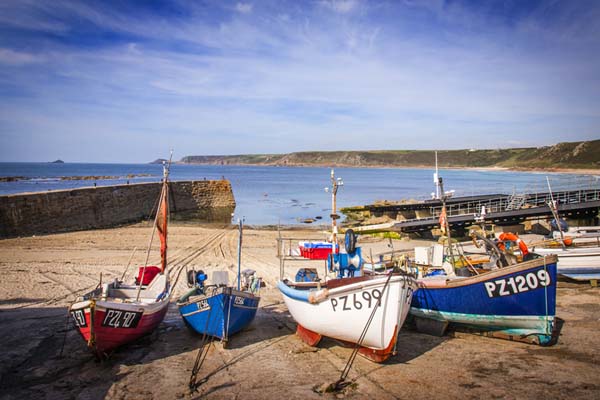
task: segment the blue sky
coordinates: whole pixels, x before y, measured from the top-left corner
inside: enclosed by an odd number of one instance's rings
[[[165,155],[174,147],[176,160],[186,155],[270,153],[316,150],[501,148],[543,145],[600,138],[600,0],[560,1],[397,1],[299,1],[63,1],[3,0],[0,4],[0,161],[48,161],[59,158],[74,162],[146,162]]]

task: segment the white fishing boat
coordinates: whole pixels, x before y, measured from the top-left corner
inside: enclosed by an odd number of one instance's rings
[[[383,362],[392,355],[396,342],[398,333],[409,311],[413,292],[417,288],[415,280],[411,276],[400,274],[387,274],[333,279],[329,280],[319,288],[317,284],[311,285],[284,280],[277,283],[290,313],[298,324],[297,333],[308,344],[316,346],[324,336],[355,344],[360,344],[360,354],[376,362]]]
[[[558,208],[558,203],[553,199],[549,178],[546,177],[549,191],[551,195],[551,200],[548,205],[552,212],[554,219],[551,221],[550,225],[553,230],[551,240],[546,240],[540,245],[534,247],[536,253],[541,255],[554,254],[558,255],[558,268],[557,273],[568,278],[581,281],[589,281],[593,286],[597,286],[597,282],[600,277],[600,226],[595,226],[568,228],[566,221],[560,218]]]
[[[342,183],[340,179],[335,179],[333,169],[331,173],[332,187],[332,233],[330,238],[331,252],[326,263],[327,272],[324,281],[319,280],[316,269],[301,269],[294,280],[284,277],[284,263],[287,258],[296,261],[302,256],[293,256],[296,252],[291,248],[286,251],[282,246],[287,242],[292,243],[290,239],[279,239],[278,253],[281,260],[281,278],[278,285],[290,313],[297,323],[297,334],[303,341],[312,346],[316,346],[324,335],[353,345],[360,354],[375,362],[383,362],[394,354],[398,333],[404,322],[409,310],[413,292],[417,287],[416,280],[407,274],[389,271],[385,274],[364,275],[362,269],[361,249],[356,246],[356,237],[352,230],[347,230],[345,238],[345,252],[341,252],[337,237],[335,196],[338,188]],[[331,273],[335,274],[335,278],[328,278]]]
[[[541,255],[545,255],[554,254],[558,256],[558,274],[569,278],[575,280],[592,282],[593,284],[600,280],[600,234],[599,227],[583,227],[579,228],[572,228],[565,232],[556,232],[553,239],[545,241],[532,247],[532,251]]]

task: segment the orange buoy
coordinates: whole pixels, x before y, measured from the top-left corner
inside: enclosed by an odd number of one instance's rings
[[[513,241],[517,243],[521,252],[523,257],[529,253],[527,246],[524,241],[520,239],[517,234],[512,233],[509,232],[505,233],[501,233],[499,236],[499,240],[503,242],[506,241]],[[502,243],[502,245],[497,246],[503,250],[504,250],[504,244]]]

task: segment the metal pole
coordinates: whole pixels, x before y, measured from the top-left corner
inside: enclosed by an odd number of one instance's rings
[[[237,284],[237,288],[238,292],[240,290],[241,264],[242,243],[242,237],[243,223],[241,219],[238,219],[239,228],[239,232],[238,253],[238,265]]]
[[[440,193],[439,180],[438,161],[438,154],[436,150],[435,152],[435,166],[434,181],[436,188],[436,195],[435,199],[440,199]]]
[[[553,197],[553,195],[548,176],[546,176],[550,197],[551,201],[549,205],[551,211],[555,219],[560,235],[561,241],[561,245],[564,251],[566,248],[566,246],[564,242],[564,237],[561,226],[558,213],[558,209]]]
[[[449,216],[446,209],[446,196],[443,187],[443,181],[440,176],[438,179],[441,194],[442,206],[442,212],[445,212],[446,215],[445,222],[446,233],[448,242],[448,247],[450,255],[451,263],[454,268],[454,259],[451,238],[449,223]]]
[[[336,195],[338,186],[334,175],[334,169],[331,169],[332,194],[332,212],[331,216],[332,222],[332,253],[335,253],[336,248],[337,244],[337,226],[336,203]]]

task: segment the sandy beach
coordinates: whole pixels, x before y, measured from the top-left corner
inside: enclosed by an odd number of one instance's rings
[[[358,357],[349,376],[356,383],[341,394],[319,394],[315,389],[336,381],[352,350],[330,339],[324,340],[316,349],[305,345],[295,334],[296,325],[290,316],[275,285],[279,275],[279,261],[276,257],[276,230],[245,229],[242,267],[255,269],[265,282],[259,312],[250,328],[234,337],[225,349],[220,343],[213,343],[199,376],[208,378],[196,393],[189,393],[188,382],[201,337],[185,328],[174,303],[157,332],[115,352],[109,360],[98,363],[90,353],[67,317],[67,306],[80,294],[96,286],[102,272],[104,281],[120,277],[134,247],[138,248],[131,266],[143,265],[150,228],[142,223],[129,227],[0,240],[0,336],[0,399],[181,399],[197,398],[220,399],[264,399],[375,398],[379,399],[494,398],[561,398],[596,399],[600,397],[600,290],[587,284],[559,283],[557,315],[564,324],[556,346],[544,347],[459,333],[439,338],[418,333],[408,325],[399,334],[398,354],[383,364],[375,364]],[[181,224],[170,227],[169,257],[171,265],[210,271],[228,269],[233,281],[237,265],[237,230],[233,227],[211,227]],[[363,254],[385,250],[388,241],[368,238],[363,244]],[[282,232],[284,236],[324,238],[324,234],[314,230]],[[182,275],[175,288],[174,298],[188,289]],[[420,242],[403,240],[394,242],[395,248],[411,248]],[[156,264],[159,252],[153,249],[150,260]],[[292,276],[298,266],[291,265],[286,271]]]

